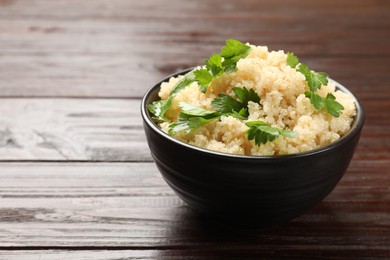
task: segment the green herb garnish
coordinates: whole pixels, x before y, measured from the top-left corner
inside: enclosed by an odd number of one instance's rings
[[[252,89],[249,89],[249,91],[246,87],[240,88],[236,87],[232,89],[234,90],[233,91],[237,97],[240,102],[242,103],[243,107],[247,107],[248,106],[248,102],[251,101],[255,103],[259,103],[260,102],[260,98],[256,92]]]
[[[293,138],[296,137],[297,133],[293,131],[285,130],[274,127],[272,127],[266,123],[261,121],[251,121],[246,123],[246,124],[249,128],[246,132],[248,135],[248,140],[255,140],[255,144],[258,145],[267,143],[268,141],[272,141],[276,139],[277,137],[282,136]]]
[[[223,74],[224,73],[228,73],[236,71],[236,65],[239,60],[246,57],[251,47],[235,39],[228,39],[222,48],[220,54],[213,54],[210,58],[205,61],[205,68],[194,70],[188,73],[179,81],[176,84],[171,92],[169,97],[165,100],[156,101],[148,105],[148,110],[155,116],[155,120],[168,122],[168,120],[165,115],[169,109],[177,93],[195,81],[197,82],[202,92],[205,93],[209,84],[214,78]]]
[[[180,91],[195,81],[194,74],[192,71],[186,74],[183,78],[176,83],[171,92],[169,97],[167,98],[168,99],[155,101],[147,106],[148,110],[154,115],[155,120],[162,121],[168,121],[168,120],[165,116],[165,114],[168,110],[169,109],[174,98]]]
[[[219,54],[225,59],[222,63],[225,72],[232,72],[236,71],[236,65],[239,60],[245,58],[249,52],[250,48],[248,45],[244,44],[237,40],[232,39],[228,39],[230,40],[227,40],[225,46],[221,49],[221,53]]]
[[[293,68],[295,68],[299,63],[299,58],[291,52],[287,52],[287,59],[286,61],[289,66]]]
[[[314,92],[321,88],[322,85],[327,85],[328,83],[328,78],[327,80],[328,75],[324,72],[316,72],[309,69],[307,65],[300,63],[297,70],[305,76],[306,80],[307,81],[310,88],[311,92]]]
[[[337,102],[333,94],[329,93],[325,98],[323,98],[314,92],[320,89],[322,85],[328,85],[328,75],[324,72],[316,72],[312,70],[305,64],[299,62],[299,58],[292,53],[293,52],[288,52],[286,61],[289,66],[295,69],[304,75],[310,89],[310,91],[306,91],[305,94],[310,100],[310,103],[318,110],[322,110],[324,107],[328,112],[328,113],[335,117],[339,117],[339,116],[344,108],[341,104]]]
[[[305,96],[309,98],[311,103],[317,110],[321,110],[325,107],[329,114],[330,114],[335,117],[339,117],[339,116],[341,112],[339,112],[345,108],[341,105],[341,104],[337,102],[335,97],[333,94],[329,93],[327,94],[326,98],[324,98],[315,93],[309,91],[305,91]]]
[[[184,102],[180,102],[178,107],[182,108],[177,121],[178,122],[170,123],[168,132],[171,136],[182,132],[186,135],[190,133],[194,130],[219,118],[221,114],[215,111],[210,111]]]
[[[221,94],[211,102],[215,110],[211,111],[180,101],[179,106],[181,109],[177,122],[170,124],[168,134],[173,135],[182,132],[186,135],[198,128],[206,124],[218,119],[222,116],[232,116],[244,120],[248,118],[248,102],[250,101],[258,103],[260,101],[260,97],[251,89],[249,90],[244,87],[240,88],[232,88],[238,99],[238,101],[230,96],[223,94]]]
[[[223,114],[226,114],[231,113],[234,111],[238,112],[239,111],[243,108],[243,104],[230,96],[225,94],[219,94],[217,98],[215,98],[212,102],[213,107],[218,111]]]
[[[213,54],[209,59],[205,60],[205,67],[194,71],[195,79],[201,87],[201,90],[204,94],[206,91],[208,86],[214,78],[223,74],[224,73],[228,73],[236,71],[236,67],[237,63],[240,59],[245,58],[248,54],[251,46],[244,44],[237,40],[232,39],[228,39],[224,47],[222,47],[220,54]]]
[[[259,103],[261,98],[251,89],[235,87],[233,91],[237,97],[237,100],[230,96],[229,95],[221,94],[216,98],[212,102],[214,110],[207,110],[194,105],[183,102],[178,103],[181,110],[177,122],[170,123],[168,132],[171,136],[180,133],[187,135],[196,129],[207,124],[220,119],[221,116],[232,116],[244,120],[248,118],[248,101]],[[275,140],[279,136],[283,136],[292,138],[296,136],[296,132],[285,130],[270,126],[264,122],[260,121],[253,121],[245,123],[249,128],[246,132],[248,135],[248,140],[255,140],[255,144],[258,145],[265,144],[266,142]]]
[[[247,119],[248,115],[248,110],[247,108],[249,100],[256,103],[260,103],[260,97],[255,93],[253,89],[248,90],[246,87],[240,88],[234,87],[233,91],[237,97],[238,100],[233,99],[231,96],[224,94],[219,94],[217,98],[212,101],[212,104],[215,109],[221,113],[225,114],[229,114],[233,116],[237,117],[241,119]]]

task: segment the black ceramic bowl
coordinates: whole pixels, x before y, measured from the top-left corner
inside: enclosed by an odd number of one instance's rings
[[[231,225],[246,227],[267,228],[282,224],[301,214],[326,197],[334,188],[348,167],[358,142],[364,121],[364,111],[358,99],[347,89],[336,82],[338,88],[354,97],[357,109],[357,113],[350,132],[334,143],[322,148],[308,152],[291,155],[274,157],[270,156],[250,156],[226,154],[204,149],[187,144],[172,137],[161,130],[153,121],[147,109],[147,105],[159,99],[158,94],[160,84],[171,77],[186,73],[187,70],[170,76],[159,82],[146,93],[142,101],[141,109],[147,141],[156,164],[163,177],[180,198],[193,208],[205,213],[209,216]]]

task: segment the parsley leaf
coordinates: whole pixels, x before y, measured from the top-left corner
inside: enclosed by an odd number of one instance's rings
[[[244,53],[248,50],[249,46],[248,46],[237,40],[233,39],[229,39],[225,41],[225,46],[222,47],[220,55],[226,59],[227,59],[231,58],[235,56],[238,56]]]
[[[205,61],[205,63],[207,70],[211,71],[211,74],[214,76],[220,75],[223,71],[222,60],[222,56],[221,56],[218,54],[213,54],[210,58]]]
[[[233,113],[233,111],[239,112],[244,107],[242,103],[236,100],[230,96],[225,94],[219,94],[217,98],[215,98],[212,102],[214,109],[223,114],[232,113]]]
[[[236,70],[236,65],[239,60],[246,57],[251,47],[237,40],[231,39],[227,39],[225,46],[221,50],[221,54],[213,54],[210,58],[205,61],[205,68],[194,70],[188,73],[180,80],[176,84],[171,92],[169,97],[165,100],[159,100],[148,105],[148,111],[155,116],[154,119],[160,121],[170,121],[164,116],[169,109],[177,93],[195,81],[199,84],[201,92],[205,93],[209,84],[214,78],[223,74],[224,73],[228,73]]]
[[[324,108],[324,106],[328,113],[335,117],[339,117],[341,112],[344,108],[340,103],[336,101],[336,99],[334,95],[330,93],[327,94],[326,98],[324,98],[315,93],[306,90],[305,95],[310,99],[310,103],[318,110],[320,110]]]
[[[243,105],[245,107],[247,107],[249,101],[256,102],[254,103],[258,103],[260,102],[260,98],[257,94],[253,89],[249,89],[249,90],[245,87],[241,88],[235,87],[233,90],[238,99]]]
[[[194,130],[219,118],[220,114],[214,111],[210,111],[188,103],[180,102],[179,107],[181,108],[181,112],[179,115],[178,121],[171,124],[169,126],[168,134],[173,135],[177,134],[184,131],[185,136]]]
[[[288,51],[286,61],[289,66],[296,69],[304,75],[310,89],[310,91],[305,91],[305,96],[309,98],[311,103],[317,110],[321,110],[325,107],[329,114],[335,117],[339,117],[341,112],[344,108],[341,104],[336,101],[334,95],[330,93],[327,94],[326,98],[322,98],[322,97],[315,93],[319,89],[320,89],[322,85],[328,85],[328,75],[324,72],[317,72],[310,70],[306,64],[300,63],[298,57],[292,53]]]
[[[246,57],[247,54],[251,47],[245,44],[244,44],[237,40],[233,39],[228,39],[226,42],[225,46],[221,49],[221,53],[220,54],[224,59],[223,63],[221,64],[225,67],[228,68],[228,71],[232,71],[231,70],[235,71],[236,67],[236,63],[242,58]]]
[[[204,94],[206,91],[208,86],[212,80],[214,78],[223,74],[224,73],[228,73],[236,71],[236,65],[239,60],[246,57],[251,47],[236,40],[232,39],[228,39],[226,42],[224,47],[222,47],[220,54],[213,54],[209,59],[205,60],[205,68],[199,69],[194,71],[195,79],[201,87],[201,90]]]
[[[162,107],[165,105],[166,101],[167,100],[157,100],[159,101],[155,101],[152,103],[147,105],[147,107],[150,113],[154,115],[160,119],[162,119],[158,116],[162,115]]]
[[[180,133],[187,135],[196,129],[200,127],[216,120],[219,120],[222,115],[227,115],[236,117],[240,119],[247,119],[248,115],[247,108],[243,105],[249,101],[258,102],[261,100],[253,90],[249,90],[244,87],[242,88],[235,88],[234,91],[240,101],[238,101],[227,95],[221,94],[213,100],[212,104],[217,111],[210,111],[188,103],[182,102],[178,103],[181,110],[178,121],[170,124],[168,132],[171,136]],[[275,140],[278,136],[283,136],[292,138],[296,137],[296,132],[272,127],[261,121],[252,121],[245,124],[250,128],[246,132],[248,135],[248,140],[255,140],[255,145],[265,144],[266,142]]]
[[[195,80],[197,81],[201,88],[201,90],[204,94],[206,92],[207,88],[208,84],[209,85],[213,78],[213,74],[212,76],[207,69],[199,69],[194,71]]]
[[[298,71],[304,75],[311,91],[314,92],[321,88],[322,85],[327,85],[328,83],[328,78],[327,80],[328,75],[324,72],[319,72],[311,71],[306,64],[301,63],[298,68]]]
[[[308,91],[306,91],[304,95],[310,99],[310,103],[318,110],[321,110],[324,106],[324,102],[322,97],[315,93]]]
[[[196,129],[217,119],[219,118],[217,117],[208,119],[203,117],[192,117],[188,118],[179,118],[179,120],[178,121],[171,124],[169,126],[168,134],[170,135],[174,135],[184,131],[184,135],[187,135]]]
[[[181,113],[185,114],[189,116],[202,116],[200,117],[209,116],[215,114],[216,116],[217,112],[208,110],[202,108],[188,103],[182,102],[181,103],[180,101],[179,106],[181,109]]]
[[[282,136],[293,138],[297,135],[294,131],[285,130],[274,127],[269,126],[267,123],[260,121],[251,121],[246,123],[246,124],[249,128],[246,132],[248,135],[248,140],[255,140],[255,144],[258,145],[264,144],[268,142],[268,141],[272,141],[276,139],[277,137]]]
[[[211,102],[215,110],[223,114],[227,114],[241,119],[247,119],[248,115],[248,109],[247,111],[248,102],[250,101],[258,103],[260,102],[260,98],[257,94],[253,89],[248,90],[246,87],[240,88],[236,87],[232,89],[239,100],[236,100],[230,96],[225,94],[219,94],[217,98],[216,98]]]
[[[170,95],[167,99],[155,101],[147,106],[149,112],[153,114],[154,115],[156,120],[161,121],[168,121],[168,120],[165,116],[165,114],[169,109],[174,98],[180,91],[195,81],[195,76],[193,72],[192,71],[188,73],[181,79],[176,83],[171,92]]]
[[[248,113],[248,109],[246,108],[242,108],[241,110],[237,112],[238,111],[233,111],[233,112],[229,114],[230,113],[226,114],[226,115],[234,117],[238,119],[245,120],[247,119],[249,114]]]
[[[224,72],[224,69],[222,65],[222,57],[218,54],[213,54],[209,59],[205,60],[205,62],[206,68],[199,69],[194,71],[195,79],[201,87],[201,90],[204,94],[206,91],[208,86],[212,80],[214,78],[220,75]]]
[[[340,113],[340,111],[344,109],[344,108],[341,104],[337,102],[335,96],[332,94],[330,93],[329,92],[324,100],[325,106],[327,110],[331,115],[335,117],[339,117]]]
[[[183,78],[176,83],[171,92],[170,95],[175,95],[195,81],[195,77],[193,71],[191,71],[186,74],[185,74]]]
[[[173,97],[170,96],[169,98],[165,100],[161,100],[155,101],[147,106],[148,109],[150,113],[151,113],[155,116],[153,118],[158,121],[168,121],[168,120],[165,116],[166,111],[168,110],[172,102],[173,98]]]
[[[299,59],[295,54],[291,52],[287,52],[287,60],[286,60],[288,65],[293,68],[295,68],[299,63]]]
[[[327,74],[323,72],[317,72],[310,70],[308,66],[307,65],[303,63],[299,63],[299,58],[293,53],[292,52],[288,52],[286,62],[290,67],[295,68],[297,67],[297,70],[304,75],[307,82],[311,91],[314,92],[319,89],[320,89],[322,85],[327,85],[328,83]]]
[[[179,106],[181,109],[177,122],[171,123],[169,126],[168,134],[173,135],[182,132],[186,135],[190,133],[194,130],[204,125],[220,118],[222,115],[235,117],[239,119],[244,120],[248,118],[248,102],[250,101],[259,103],[260,97],[251,89],[249,90],[244,87],[240,88],[235,87],[233,90],[239,100],[237,100],[230,96],[225,94],[219,94],[212,102],[214,110],[212,111],[184,102],[180,102]]]

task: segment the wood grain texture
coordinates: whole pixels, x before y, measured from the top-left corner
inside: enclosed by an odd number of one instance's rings
[[[89,99],[85,100],[75,99],[2,99],[0,105],[0,160],[66,160],[117,161],[151,161],[150,153],[144,135],[140,113],[140,100],[112,99]]]
[[[201,0],[197,1],[163,0],[128,1],[124,0],[0,0],[0,259],[274,259],[390,259],[390,76],[390,2],[386,0],[334,0],[322,1],[300,0]],[[330,76],[353,91],[361,100],[366,112],[366,121],[360,142],[348,171],[336,188],[324,201],[283,227],[265,231],[243,231],[227,229],[190,210],[168,187],[152,162],[144,135],[139,110],[141,96],[158,80],[173,72],[199,64],[212,53],[217,52],[227,38],[235,38],[258,45],[267,45],[270,50],[288,50],[294,52],[313,69],[328,72]]]
[[[205,250],[187,249],[182,250],[178,249],[148,250],[96,250],[80,251],[58,250],[34,250],[0,251],[0,257],[9,260],[61,260],[66,259],[91,260],[115,260],[122,259],[153,260],[175,260],[192,259],[213,260],[248,259],[252,260],[265,259],[343,259],[342,256],[351,255],[355,260],[366,259],[371,259],[388,260],[388,254],[377,254],[373,257],[365,254],[359,254],[360,251],[347,251],[339,250],[338,254],[322,255],[317,252],[309,252],[305,255],[303,252],[296,254],[289,254],[289,248],[280,246],[278,250],[267,250],[267,248],[259,247],[256,249],[250,249],[246,248],[241,250],[236,248],[222,249],[217,247]]]
[[[284,227],[267,231],[242,231],[227,229],[214,223],[192,211],[174,194],[163,180],[153,163],[47,163],[43,164],[31,163],[1,163],[0,202],[0,249],[18,248],[100,250],[135,250],[126,253],[136,257],[140,250],[147,250],[138,257],[164,257],[175,259],[175,256],[188,257],[194,256],[203,259],[214,256],[220,259],[224,256],[238,257],[244,252],[249,256],[261,256],[299,257],[311,255],[316,257],[329,256],[335,257],[345,255],[357,257],[379,256],[384,257],[390,256],[390,197],[388,191],[390,176],[390,161],[354,161],[346,174],[335,190],[322,202]],[[78,256],[77,252],[65,252],[49,251],[47,257],[53,254],[53,258],[69,255]],[[27,253],[22,251],[20,253],[4,252],[0,254],[16,257]],[[93,252],[87,259],[100,259]]]
[[[274,50],[292,50],[314,68],[326,71],[334,78],[353,88],[357,85],[373,85],[380,91],[384,91],[383,84],[389,85],[390,81],[385,75],[389,66],[390,47],[389,26],[390,5],[388,1],[354,0],[332,0],[313,3],[307,0],[287,1],[220,0],[214,1],[203,0],[199,1],[162,0],[128,1],[121,0],[111,1],[98,0],[90,1],[62,0],[58,1],[42,0],[9,0],[0,9],[0,95],[11,97],[27,96],[72,97],[140,97],[151,85],[164,76],[181,69],[201,64],[205,58],[218,51],[225,39],[232,37],[258,45],[265,45]],[[377,77],[382,74],[380,84]],[[359,75],[359,80],[354,79]]]
[[[130,259],[145,260],[160,259],[164,259],[159,257],[159,250],[96,250],[80,251],[58,250],[22,250],[14,251],[2,250],[0,253],[0,259],[15,260],[61,260],[66,259],[89,260],[109,260]],[[175,259],[173,251],[171,253],[173,257],[170,259]]]
[[[144,134],[140,112],[140,100],[122,99],[41,99],[30,98],[26,99],[8,98],[0,101],[0,109],[0,160],[81,161],[152,161],[150,153]],[[363,104],[366,110],[366,122],[363,132],[355,157],[359,159],[368,159],[381,160],[390,158],[390,118],[388,113],[378,113],[378,111],[390,111],[390,99],[378,100],[364,99]]]

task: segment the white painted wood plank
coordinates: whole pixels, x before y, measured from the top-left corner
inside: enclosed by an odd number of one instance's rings
[[[159,250],[72,250],[20,250],[16,251],[14,250],[2,250],[0,253],[0,259],[13,260],[62,260],[66,259],[89,260],[112,260],[127,259],[148,260],[157,259],[161,253]],[[175,259],[173,256],[170,260],[171,259]]]
[[[140,114],[140,100],[112,99],[89,99],[85,100],[75,99],[2,99],[0,103],[0,160],[81,160],[104,161],[136,161],[151,160],[149,149],[147,145],[142,126],[142,120]]]

